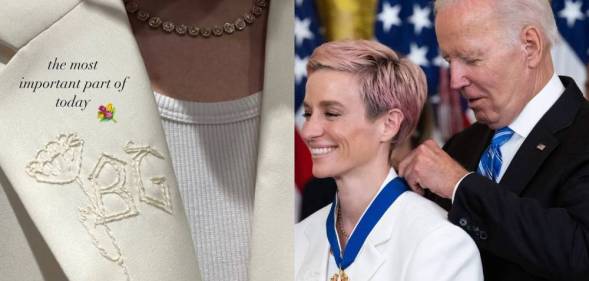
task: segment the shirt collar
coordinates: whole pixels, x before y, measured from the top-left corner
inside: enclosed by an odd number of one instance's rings
[[[539,93],[531,99],[516,118],[509,126],[515,133],[524,138],[526,138],[542,117],[558,99],[565,89],[557,74],[555,72],[549,81]]]

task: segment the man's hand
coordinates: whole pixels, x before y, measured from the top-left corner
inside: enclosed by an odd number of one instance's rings
[[[423,189],[428,189],[439,196],[446,198],[451,198],[456,184],[460,179],[468,173],[462,166],[455,161],[447,154],[432,140],[427,140],[410,153],[399,165],[399,175],[405,178],[413,191],[423,194]]]

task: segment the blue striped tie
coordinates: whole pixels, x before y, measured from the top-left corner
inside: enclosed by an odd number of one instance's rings
[[[514,133],[509,127],[504,127],[497,130],[494,135],[490,145],[485,151],[481,158],[478,166],[477,173],[497,182],[497,178],[501,169],[502,163],[502,155],[500,149],[500,147],[504,144],[511,138]]]

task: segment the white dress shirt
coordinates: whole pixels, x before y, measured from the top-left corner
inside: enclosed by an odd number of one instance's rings
[[[531,99],[521,112],[509,126],[514,132],[513,137],[500,147],[503,163],[497,178],[498,183],[501,180],[513,158],[523,142],[542,117],[552,106],[558,99],[565,90],[564,86],[555,72],[552,77],[542,90],[537,95]]]
[[[526,138],[539,121],[558,99],[566,89],[555,72],[552,77],[542,90],[528,102],[521,112],[508,127],[514,131],[513,136],[504,144],[500,147],[503,163],[497,178],[497,182],[500,182],[515,155]],[[475,172],[470,172],[459,180],[455,185],[452,197],[453,202],[458,187],[464,178],[469,174]]]

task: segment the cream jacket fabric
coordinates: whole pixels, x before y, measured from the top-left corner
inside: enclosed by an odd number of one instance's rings
[[[24,1],[0,0],[0,105],[0,145],[0,280],[69,280],[74,281],[135,280],[200,280],[189,231],[149,81],[121,0],[77,1],[67,0],[45,1],[40,0]],[[293,192],[293,112],[292,37],[293,1],[277,1],[271,3],[266,49],[266,60],[262,107],[250,265],[250,280],[273,280],[294,275],[292,268]],[[111,103],[115,106],[115,121],[99,122],[97,107]],[[48,63],[56,59],[66,63],[65,70],[49,70]],[[50,83],[59,80],[51,89],[32,89],[34,81]],[[56,107],[57,98],[81,106],[86,99],[86,107]],[[73,62],[87,64],[91,69],[83,71],[68,69]],[[71,81],[68,88],[64,81]]]

